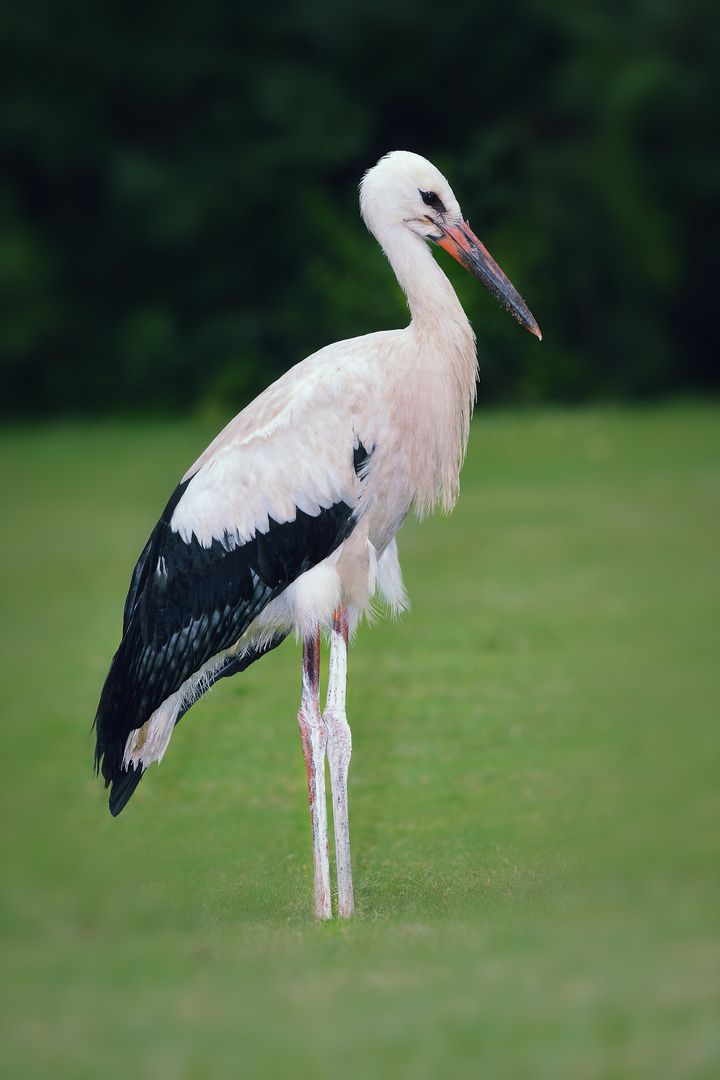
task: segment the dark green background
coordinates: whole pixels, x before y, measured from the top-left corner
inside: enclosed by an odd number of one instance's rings
[[[3,413],[10,416],[202,409],[229,414],[287,367],[330,340],[404,323],[404,302],[386,264],[358,218],[356,186],[364,170],[390,149],[408,148],[426,155],[447,173],[468,219],[527,300],[545,334],[541,348],[452,264],[449,269],[481,337],[481,400],[583,400],[601,397],[636,398],[715,388],[712,261],[719,247],[715,195],[719,181],[716,124],[718,21],[700,0],[516,0],[437,3],[426,0],[280,0],[274,3],[77,0],[25,0],[0,12],[4,90],[0,112],[0,342]]]

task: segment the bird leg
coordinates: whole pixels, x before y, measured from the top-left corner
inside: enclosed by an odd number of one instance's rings
[[[341,918],[355,915],[350,857],[347,791],[347,778],[352,748],[351,731],[347,721],[345,707],[347,675],[348,623],[346,611],[342,608],[335,611],[334,624],[331,633],[327,699],[323,719],[327,734],[327,755],[329,764],[332,798],[338,886],[338,913]]]
[[[300,709],[298,715],[308,782],[313,848],[315,913],[316,918],[327,919],[332,917],[330,890],[327,811],[325,785],[325,760],[327,741],[327,728],[320,713],[319,696],[320,633],[318,628],[303,639],[302,689]]]

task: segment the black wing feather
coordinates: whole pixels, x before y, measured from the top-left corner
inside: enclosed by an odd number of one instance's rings
[[[118,814],[139,782],[138,770],[121,767],[128,733],[142,726],[159,705],[215,655],[233,645],[270,601],[283,592],[297,577],[327,557],[350,535],[355,523],[352,507],[341,501],[313,516],[297,508],[295,521],[279,523],[270,518],[268,529],[241,545],[233,535],[214,540],[207,549],[193,536],[188,542],[170,528],[171,517],[187,486],[187,481],[176,488],[143,551],[134,570],[124,610],[123,636],[103,688],[95,723],[97,735],[95,759],[107,786],[112,782],[111,809]],[[249,652],[247,660],[229,663],[214,678],[236,673],[281,642],[282,636],[263,649]]]

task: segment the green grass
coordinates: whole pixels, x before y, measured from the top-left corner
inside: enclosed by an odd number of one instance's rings
[[[92,778],[91,718],[117,636],[132,564],[171,489],[212,433],[197,424],[76,426],[21,429],[0,435],[2,490],[2,745],[0,1073],[8,1078],[198,1080],[223,1077],[432,1080],[437,1077],[666,1078],[718,1076],[717,822],[720,408],[690,404],[652,409],[491,413],[475,420],[459,505],[451,518],[405,525],[399,544],[413,611],[360,632],[351,656],[349,714],[355,741],[350,783],[351,829],[359,917],[351,923],[314,924],[304,769],[296,723],[300,652],[289,643],[243,676],[220,685],[181,722],[162,767],[152,767],[123,816],[112,821],[101,784]]]

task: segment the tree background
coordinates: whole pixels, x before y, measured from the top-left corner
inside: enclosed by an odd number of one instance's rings
[[[440,5],[429,0],[272,0],[265,6],[225,0],[25,0],[0,9],[0,296],[1,413],[8,417],[180,411],[199,408],[231,413],[294,362],[330,341],[404,323],[408,313],[388,266],[357,215],[357,184],[363,172],[389,149],[422,152],[446,173],[469,221],[527,300],[545,333],[542,346],[526,334],[441,252],[440,256],[480,333],[481,401],[629,399],[718,389],[714,326],[720,243],[716,196],[720,183],[717,123],[719,22],[702,0],[503,0],[452,0]]]

